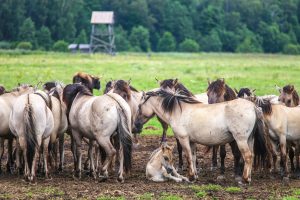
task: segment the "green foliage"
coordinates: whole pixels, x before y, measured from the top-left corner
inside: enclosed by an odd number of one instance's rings
[[[64,42],[66,41],[60,40],[56,42],[55,42],[52,49],[55,51],[63,52],[67,52],[68,50],[68,43]]]
[[[256,38],[249,36],[247,36],[243,41],[243,42],[239,44],[236,50],[236,52],[245,53],[251,53],[258,52],[262,52],[262,49],[259,43]]]
[[[159,39],[158,48],[157,46],[158,51],[165,52],[170,52],[175,51],[176,47],[176,43],[175,39],[172,34],[173,33],[167,32],[165,32],[160,40]]]
[[[21,27],[20,26],[19,35],[19,40],[22,41],[27,41],[34,45],[36,44],[36,32],[35,25],[31,18],[26,18],[28,19],[25,19]]]
[[[207,193],[204,191],[200,191],[196,193],[196,195],[198,198],[202,198],[206,197]]]
[[[300,54],[300,45],[288,44],[284,46],[283,51],[284,54],[288,54],[295,55]]]
[[[199,50],[199,46],[196,41],[195,41],[191,39],[186,39],[181,43],[179,45],[179,51],[184,52],[198,52]]]
[[[138,198],[136,199],[141,200],[151,200],[155,198],[153,196],[155,195],[152,193],[145,193],[142,195],[138,196]]]
[[[159,200],[182,200],[184,199],[179,196],[171,194],[163,193],[161,197],[160,196]]]
[[[228,187],[224,190],[227,192],[232,193],[238,193],[242,191],[241,188],[237,187]]]
[[[202,186],[195,185],[190,187],[196,192],[203,191],[207,191],[205,192],[210,191],[218,191],[222,190],[222,186],[213,184],[210,184],[206,185],[200,185]]]
[[[82,29],[77,37],[76,41],[75,42],[75,43],[80,44],[87,44],[88,42],[86,32],[84,29]]]
[[[143,51],[146,52],[148,51],[150,47],[149,36],[149,31],[145,28],[142,26],[136,26],[138,27],[133,27],[133,28],[130,35],[129,39],[131,43],[131,45],[135,48],[139,48]]]
[[[0,49],[11,49],[12,48],[12,44],[10,42],[4,41],[0,41]]]
[[[117,51],[128,51],[132,48],[131,47],[130,43],[128,39],[128,35],[126,31],[120,26],[115,29],[115,43]]]
[[[294,196],[285,196],[287,197],[283,197],[282,200],[299,200],[299,198]]]
[[[30,42],[20,42],[19,44],[18,42],[17,49],[30,50],[31,50],[33,46],[32,45]]]
[[[52,40],[50,31],[47,27],[43,26],[42,26],[40,30],[37,33],[37,42],[39,47],[43,47],[46,49],[44,50],[49,50],[51,48],[52,44]]]
[[[218,52],[222,50],[222,43],[219,36],[218,32],[216,30],[212,30],[210,34],[202,38],[201,43],[200,43],[203,48],[204,51],[209,52]]]

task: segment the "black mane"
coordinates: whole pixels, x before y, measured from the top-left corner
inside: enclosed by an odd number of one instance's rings
[[[248,97],[252,95],[252,93],[250,89],[248,88],[241,88],[238,93],[237,95],[239,98],[243,98],[244,96],[245,93]]]
[[[184,94],[185,95],[192,97],[194,97],[194,94],[187,89],[183,84],[179,82],[175,79],[166,79],[160,82],[160,86],[162,89],[166,89],[168,88],[172,90],[175,89],[175,90],[180,92]]]
[[[148,96],[145,101],[146,102],[150,97],[154,96],[158,96],[162,98],[162,104],[161,106],[164,112],[168,113],[172,113],[176,105],[177,103],[182,111],[182,109],[181,102],[182,104],[182,102],[190,104],[202,103],[198,101],[193,97],[189,96],[189,93],[185,92],[187,91],[182,91],[176,90],[174,93],[163,89],[160,89],[161,90],[149,92],[146,93]]]

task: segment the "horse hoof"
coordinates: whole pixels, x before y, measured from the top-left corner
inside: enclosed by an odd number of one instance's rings
[[[118,177],[117,180],[118,182],[123,183],[124,183],[124,178],[122,177]]]
[[[283,177],[282,181],[283,185],[288,186],[290,182],[289,179],[289,177]]]
[[[189,179],[190,182],[195,182],[197,178],[195,175],[194,176],[190,176]]]

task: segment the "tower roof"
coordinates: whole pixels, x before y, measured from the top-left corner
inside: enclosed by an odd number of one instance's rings
[[[94,11],[92,12],[91,23],[94,24],[113,24],[114,22],[114,12],[112,11]]]

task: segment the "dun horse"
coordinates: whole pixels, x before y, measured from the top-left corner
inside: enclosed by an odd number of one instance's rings
[[[1,118],[0,131],[1,142],[0,145],[0,173],[1,171],[1,162],[3,157],[4,149],[4,139],[8,139],[8,154],[7,171],[11,173],[12,173],[12,167],[13,163],[12,156],[12,152],[14,136],[12,135],[10,130],[9,127],[9,119],[10,113],[15,102],[18,97],[24,94],[28,94],[34,92],[34,88],[32,86],[24,84],[25,85],[20,85],[16,88],[11,91],[12,92],[7,92],[0,96],[0,108],[1,106],[0,113]]]
[[[188,159],[190,181],[194,179],[198,176],[195,167],[196,156],[194,152],[196,142],[207,146],[220,145],[228,143],[235,140],[242,155],[245,162],[243,174],[243,179],[246,183],[251,181],[251,175],[253,152],[253,145],[254,141],[253,132],[255,125],[263,125],[257,122],[262,120],[260,112],[253,103],[242,99],[237,99],[229,102],[210,105],[203,104],[185,94],[182,90],[174,92],[160,89],[161,90],[149,92],[143,96],[143,102],[139,107],[138,115],[135,124],[140,130],[144,124],[155,115],[162,119],[170,125],[176,138],[178,138]],[[260,126],[260,134],[264,134],[264,127]]]
[[[17,166],[20,170],[21,167],[19,155],[21,150],[23,154],[24,164],[24,174],[25,180],[32,182],[36,182],[36,162],[39,151],[43,151],[45,174],[46,178],[49,178],[47,162],[47,156],[48,149],[49,137],[53,129],[54,123],[53,116],[51,111],[49,107],[51,101],[49,97],[46,93],[40,91],[33,94],[29,94],[20,96],[16,101],[13,107],[10,117],[9,122],[9,126],[12,132],[17,139]]]
[[[74,141],[73,145],[76,145],[76,154],[74,151],[73,155],[75,163],[75,175],[81,178],[81,143],[83,136],[91,140],[96,140],[97,144],[105,150],[106,158],[103,163],[102,170],[104,180],[108,178],[108,173],[107,169],[113,157],[116,153],[116,150],[110,140],[111,136],[116,132],[119,139],[121,153],[120,154],[120,166],[118,174],[118,180],[122,182],[124,181],[123,172],[123,167],[125,167],[125,171],[129,171],[131,167],[131,148],[132,144],[131,125],[131,113],[128,105],[123,98],[118,95],[113,93],[104,95],[102,96],[94,97],[88,88],[80,84],[73,84],[65,86],[63,93],[63,100],[67,107],[67,114],[71,129]],[[93,154],[91,151],[90,155],[91,169],[94,170],[94,163]]]
[[[100,90],[101,86],[99,77],[94,76],[83,72],[77,72],[73,77],[73,83],[82,83],[84,85],[93,93],[93,89],[95,89]]]

